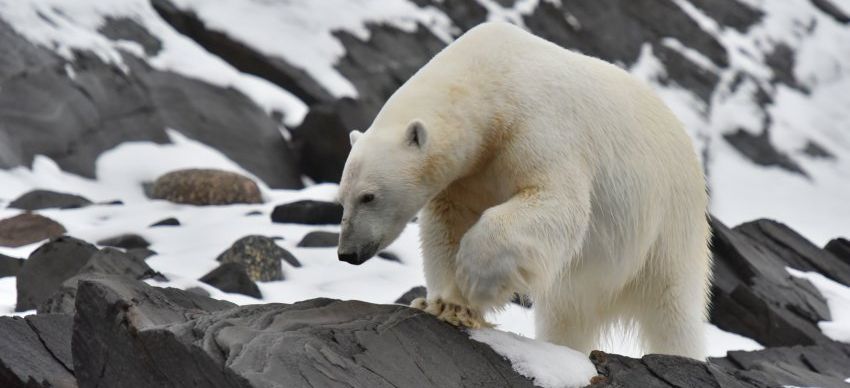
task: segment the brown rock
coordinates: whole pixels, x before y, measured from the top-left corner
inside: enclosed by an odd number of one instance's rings
[[[51,219],[34,213],[23,213],[7,219],[0,220],[0,246],[11,247],[19,247],[47,239],[63,235],[67,231],[62,225]]]
[[[170,172],[160,177],[155,181],[151,190],[151,197],[155,199],[164,199],[176,203],[198,205],[222,205],[238,203],[262,203],[262,197],[258,186],[252,179],[236,173],[212,169],[186,169]]]

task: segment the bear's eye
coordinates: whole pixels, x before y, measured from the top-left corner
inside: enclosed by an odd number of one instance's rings
[[[362,203],[368,203],[372,202],[375,198],[374,194],[368,193],[361,196],[360,201]]]

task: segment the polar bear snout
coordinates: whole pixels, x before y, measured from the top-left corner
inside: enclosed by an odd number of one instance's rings
[[[340,261],[355,265],[359,265],[368,260],[376,254],[378,249],[378,243],[368,243],[364,247],[346,248],[342,248],[343,244],[339,244],[341,248],[338,251],[338,257]]]

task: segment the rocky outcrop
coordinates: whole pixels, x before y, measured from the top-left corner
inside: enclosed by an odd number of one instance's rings
[[[66,231],[64,226],[53,220],[42,215],[31,213],[23,213],[16,216],[0,220],[0,246],[13,247],[18,247],[38,242],[47,239],[63,235]]]
[[[64,315],[37,315],[24,318],[14,317],[0,317],[0,378],[0,387],[33,387],[74,388],[78,386],[73,371],[71,348],[72,316]]]
[[[223,205],[239,203],[245,203],[250,204],[263,202],[262,195],[258,186],[253,180],[240,174],[226,171],[209,169],[185,169],[171,172],[157,178],[151,189],[151,197],[155,199],[162,199],[177,203],[203,206],[208,205]]]
[[[84,207],[93,203],[90,200],[78,195],[47,190],[34,190],[23,194],[8,205],[9,208],[21,209],[30,211],[51,208],[59,208],[64,209]]]
[[[401,306],[375,305],[362,302],[315,299],[290,305],[278,304],[235,306],[172,289],[158,289],[141,283],[107,279],[81,282],[73,338],[74,371],[81,386],[160,387],[206,386],[213,387],[304,387],[327,386],[376,387],[414,386],[465,387],[532,387],[531,382],[513,371],[509,363],[486,345],[471,340],[466,334],[420,311]]]

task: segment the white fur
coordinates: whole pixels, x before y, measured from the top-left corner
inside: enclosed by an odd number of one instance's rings
[[[445,311],[468,307],[467,317],[504,305],[514,292],[527,293],[534,301],[537,337],[585,352],[598,347],[602,332],[613,325],[625,323],[639,327],[648,352],[704,357],[703,323],[706,315],[710,278],[709,229],[706,218],[707,197],[702,170],[682,125],[651,89],[617,67],[600,60],[571,52],[505,23],[487,23],[474,28],[437,55],[390,98],[368,130],[353,147],[341,181],[340,199],[345,209],[340,251],[372,242],[383,248],[399,235],[400,226],[422,208],[420,220],[430,312],[456,323]],[[420,147],[409,145],[407,129],[413,121],[419,121],[428,138]],[[364,192],[376,192],[375,204],[358,205],[357,198]]]

